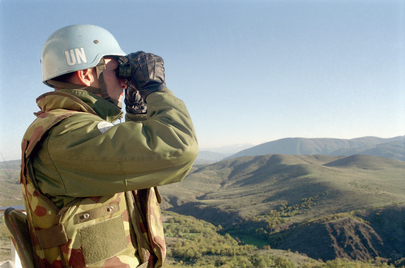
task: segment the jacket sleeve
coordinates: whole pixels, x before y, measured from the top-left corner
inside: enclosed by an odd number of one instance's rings
[[[175,97],[170,90],[166,89],[162,92],[156,92],[148,96],[148,111],[146,115],[140,116],[126,115],[126,122],[115,125],[101,131],[100,122],[109,125],[99,117],[86,113],[76,115],[64,120],[52,129],[46,139],[42,144],[35,162],[36,177],[42,191],[50,195],[65,195],[73,197],[98,196],[131,190],[142,189],[181,181],[187,175],[198,153],[198,145],[195,131],[189,114],[183,102]]]

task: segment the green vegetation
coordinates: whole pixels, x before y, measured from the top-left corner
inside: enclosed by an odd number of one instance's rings
[[[203,255],[214,255],[227,256],[246,255],[252,252],[256,247],[252,245],[239,245],[239,243],[228,234],[222,236],[218,234],[215,226],[209,223],[189,217],[178,215],[176,215],[165,224],[165,233],[167,237],[176,237],[181,238],[175,243],[174,248],[171,252],[171,256],[175,258],[181,258],[186,260],[190,259],[199,258]]]
[[[358,156],[350,158],[317,155],[310,156],[267,155],[226,160],[210,165],[195,166],[190,174],[182,183],[160,187],[164,201],[162,205],[167,245],[167,261],[164,267],[303,267],[309,268],[338,267],[405,267],[405,183],[405,163],[398,161],[367,156]],[[0,206],[23,204],[20,187],[17,183],[19,169],[17,160],[14,164],[0,166]],[[0,216],[0,261],[8,259],[10,243],[8,232]]]
[[[268,246],[265,250],[258,250],[255,246],[249,245],[245,245],[232,238],[229,234],[221,235],[217,234],[218,228],[209,223],[187,216],[179,215],[172,212],[165,211],[164,214],[169,220],[164,224],[168,247],[167,260],[163,267],[165,268],[180,267],[202,267],[211,268],[218,267],[226,268],[237,267],[262,267],[291,268],[297,267],[310,268],[360,268],[383,267],[405,267],[405,266],[399,266],[389,265],[379,259],[372,259],[367,262],[352,261],[345,259],[340,259],[330,260],[325,262],[312,259],[297,253],[292,253],[289,251],[282,251],[270,250]]]
[[[405,218],[401,218],[405,211],[405,186],[404,182],[405,166],[404,162],[378,157],[360,155],[345,157],[317,155],[264,155],[235,158],[208,165],[199,165],[182,183],[160,187],[161,192],[167,202],[163,205],[168,209],[183,215],[189,215],[222,227],[219,233],[223,235],[227,233],[241,243],[252,244],[261,249],[267,246],[301,252],[316,259],[332,260],[340,256],[362,261],[381,256],[393,262],[405,255],[405,235],[398,231],[404,229]],[[393,205],[391,214],[376,211],[372,208],[380,208],[383,212]],[[309,242],[312,247],[306,247]],[[399,250],[400,254],[393,253]]]
[[[373,260],[371,260],[365,263],[356,261],[352,261],[345,259],[334,259],[336,260],[331,260],[321,264],[311,265],[306,265],[308,264],[301,266],[304,268],[364,268],[385,267],[390,267],[394,268],[396,266],[392,265],[388,265],[387,263],[383,262],[382,263],[379,259]]]
[[[290,206],[285,201],[276,209],[260,215],[249,218],[246,218],[241,222],[225,229],[221,233],[227,232],[243,241],[244,243],[251,244],[261,247],[268,245],[275,247],[282,241],[284,237],[288,236],[291,230],[288,223],[292,221],[292,217],[303,214],[323,200],[328,195],[328,191],[324,193],[313,196],[315,197],[303,198],[300,203]],[[322,221],[327,221],[344,217],[345,213],[340,215],[330,215],[326,218],[322,219]],[[297,228],[303,224],[299,224],[292,227],[293,228]],[[280,225],[285,225],[285,227],[281,229]]]
[[[173,213],[167,212],[171,218],[165,224],[165,232],[168,241],[172,237],[178,238],[172,243],[168,243],[168,251],[167,256],[170,264],[165,265],[164,267],[284,267],[288,268],[296,267],[294,263],[288,259],[282,256],[274,256],[266,254],[259,254],[255,246],[240,243],[228,234],[223,235],[219,235],[215,226],[209,223],[190,217],[180,215]]]

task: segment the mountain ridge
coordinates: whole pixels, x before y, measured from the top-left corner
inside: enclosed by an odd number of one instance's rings
[[[275,154],[298,155],[311,155],[318,154],[339,156],[340,155],[349,155],[360,154],[378,156],[403,161],[405,161],[405,136],[399,136],[391,138],[381,138],[369,136],[360,138],[348,139],[324,138],[285,138],[261,144],[241,151],[225,158],[223,160],[244,156],[258,155]]]

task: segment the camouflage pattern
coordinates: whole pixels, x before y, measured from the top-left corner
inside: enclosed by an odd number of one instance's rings
[[[52,209],[52,205],[33,187],[31,183],[23,185],[24,196],[29,222],[31,242],[37,267],[132,267],[140,262],[137,257],[136,250],[133,246],[130,231],[130,226],[126,204],[125,194],[121,193],[111,196],[88,198],[77,200],[76,204],[64,208],[58,211]],[[38,231],[49,229],[59,223],[63,224],[68,243],[49,248],[42,248],[38,238]],[[83,222],[78,222],[80,217],[88,212],[99,208],[103,208],[107,211],[109,207],[113,207],[115,204],[119,204],[116,211],[109,212],[102,216]]]
[[[163,263],[166,256],[166,250],[163,226],[161,221],[160,202],[160,195],[156,187],[154,188],[150,188],[146,190],[136,190],[131,192],[127,192],[127,196],[128,200],[133,200],[134,206],[129,205],[130,217],[135,220],[132,221],[134,230],[137,238],[138,253],[143,263],[144,262],[148,262],[150,267],[160,267]]]
[[[20,178],[27,214],[30,232],[30,236],[37,267],[131,267],[140,262],[137,257],[136,250],[132,243],[130,223],[127,208],[125,193],[120,193],[110,196],[83,198],[77,198],[68,205],[59,210],[48,198],[35,188],[30,170],[29,157],[36,144],[51,127],[63,119],[76,114],[76,112],[68,112],[61,110],[54,110],[51,112],[38,114],[38,118],[43,120],[36,120],[27,131],[23,140],[24,164]],[[49,230],[61,222],[67,237],[67,243],[49,248],[44,248],[40,244],[38,237],[39,230]],[[104,207],[106,212],[92,219],[85,213]],[[117,225],[121,230],[117,231]],[[113,211],[108,211],[111,207]],[[55,236],[55,232],[50,235]],[[89,219],[80,219],[84,218],[89,217]]]
[[[79,183],[73,188],[75,192],[56,195],[51,193],[55,188],[58,192],[60,187],[52,181],[47,182],[40,175],[55,167],[48,165],[40,166],[47,161],[40,153],[47,149],[42,144],[52,136],[53,129],[60,128],[64,132],[76,122],[95,121],[95,125],[104,120],[113,121],[121,114],[114,111],[101,116],[99,110],[106,111],[101,105],[109,105],[95,98],[95,103],[62,91],[45,94],[36,100],[42,111],[36,114],[37,118],[31,125],[24,136],[22,144],[22,166],[20,178],[26,207],[32,244],[37,267],[138,267],[161,267],[166,254],[166,250],[159,206],[160,196],[156,187],[151,187],[152,182],[155,186],[182,180],[190,168],[198,152],[194,130],[191,124],[184,119],[185,112],[181,111],[181,120],[190,125],[181,127],[182,134],[189,127],[192,137],[191,148],[193,153],[187,155],[187,162],[181,159],[178,171],[173,168],[173,158],[169,158],[171,164],[164,176],[156,178],[164,168],[164,162],[158,166],[162,168],[157,173],[145,178],[144,182],[136,176],[130,179],[125,179],[124,191],[116,191],[117,182],[111,181],[111,187],[97,177],[92,188],[88,189]],[[171,101],[155,93],[156,97],[150,102],[162,103],[166,110]],[[106,194],[90,196],[79,193],[94,190]],[[112,134],[84,129],[92,135],[107,136]],[[123,128],[134,127],[138,128],[138,125],[124,125]],[[169,90],[168,97],[177,102]],[[170,140],[165,140],[166,149]],[[186,134],[182,140],[188,141]],[[70,146],[62,144],[62,149]],[[87,94],[79,91],[78,95]],[[119,173],[116,178],[119,183]],[[97,168],[102,168],[99,163]],[[89,165],[85,161],[83,165]],[[180,106],[180,110],[185,108]]]

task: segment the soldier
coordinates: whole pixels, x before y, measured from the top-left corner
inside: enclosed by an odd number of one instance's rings
[[[24,136],[22,144],[22,167],[20,180],[22,184],[35,267],[161,267],[166,251],[159,209],[160,197],[157,186],[181,181],[189,171],[198,153],[197,139],[189,114],[183,102],[175,97],[165,84],[163,60],[159,56],[142,52],[132,53],[126,56],[113,36],[103,28],[91,25],[73,25],[58,30],[49,37],[43,48],[41,59],[43,83],[56,89],[37,98],[40,111],[36,114],[37,118],[29,127]],[[125,122],[113,125],[114,121],[122,117],[121,100],[125,94],[126,107]]]

